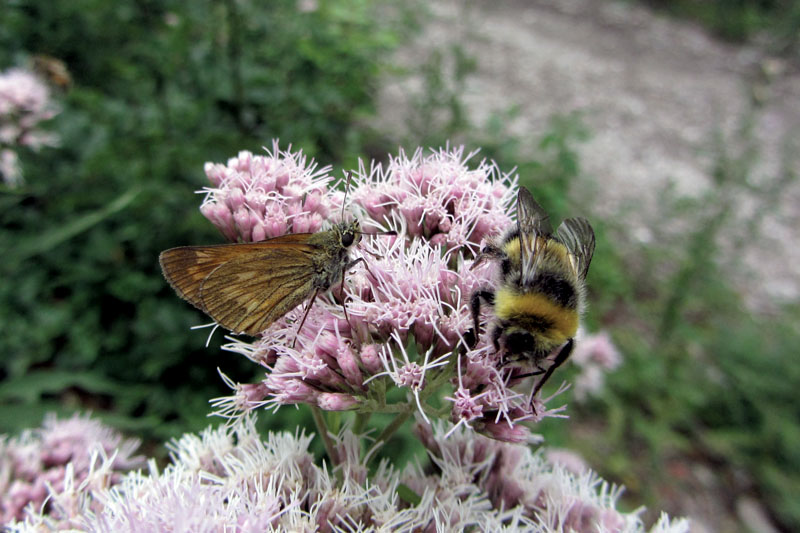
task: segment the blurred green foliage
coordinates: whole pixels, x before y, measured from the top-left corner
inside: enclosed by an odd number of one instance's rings
[[[387,2],[377,5],[367,0],[239,2],[233,0],[105,2],[100,0],[50,1],[11,0],[0,11],[0,68],[27,63],[33,54],[46,54],[66,63],[74,84],[58,97],[62,111],[49,126],[60,138],[60,147],[22,155],[25,187],[0,192],[0,277],[0,433],[37,425],[43,412],[91,408],[115,413],[113,423],[160,439],[207,425],[208,399],[227,394],[215,366],[243,381],[254,371],[242,358],[219,352],[220,331],[206,349],[204,333],[188,329],[208,320],[176,297],[160,276],[156,258],[161,250],[181,244],[222,242],[198,211],[200,197],[193,193],[206,184],[202,169],[204,161],[224,161],[244,148],[257,152],[275,137],[327,162],[339,163],[357,157],[373,136],[362,120],[373,112],[378,80],[387,65],[385,58],[416,27],[410,5]]]

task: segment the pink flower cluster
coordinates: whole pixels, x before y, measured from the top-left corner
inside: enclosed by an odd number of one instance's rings
[[[520,383],[521,369],[503,365],[501,356],[483,335],[475,347],[468,347],[463,336],[472,328],[469,297],[478,288],[494,282],[496,266],[489,260],[473,271],[472,264],[483,238],[502,232],[512,224],[516,177],[503,174],[485,160],[470,168],[468,162],[475,156],[458,149],[394,156],[386,166],[362,164],[352,173],[349,212],[354,212],[366,234],[354,253],[365,261],[345,274],[345,288],[317,298],[301,330],[297,329],[306,309],[301,305],[274,324],[254,344],[236,340],[225,348],[245,355],[265,368],[266,377],[256,384],[230,384],[237,393],[214,401],[219,413],[230,417],[257,407],[309,403],[325,410],[394,411],[401,407],[385,404],[386,391],[394,386],[408,392],[421,416],[426,420],[443,416],[424,400],[444,385],[456,387],[449,419],[501,440],[521,442],[531,438],[528,428],[517,422],[541,420],[544,416],[558,416],[559,409],[547,410],[541,398],[530,399],[530,387],[513,388]],[[276,144],[270,157],[258,157],[244,152],[224,166],[207,164],[206,171],[218,188],[212,189],[201,209],[231,240],[249,240],[291,231],[316,231],[333,206],[342,206],[341,192],[326,188],[333,180],[323,172],[313,174],[300,155],[279,151]],[[280,220],[294,222],[266,232],[263,212],[281,213]],[[298,220],[314,221],[313,227],[296,225]]]
[[[48,416],[40,429],[27,431],[17,438],[6,439],[0,436],[0,525],[22,519],[26,512],[40,512],[50,491],[62,491],[68,485],[80,484],[104,461],[109,461],[111,472],[117,479],[121,472],[144,464],[142,458],[133,456],[139,444],[136,440],[124,440],[119,434],[87,416],[76,415],[71,418],[59,420],[53,416]],[[107,481],[113,485],[115,478],[109,475]]]
[[[229,240],[235,242],[255,242],[289,233],[317,232],[324,221],[337,214],[343,200],[341,194],[329,193],[330,167],[319,169],[300,152],[280,151],[276,141],[272,150],[265,155],[256,155],[244,150],[225,164],[205,163],[205,173],[213,186],[205,189],[206,197],[201,206],[201,211],[222,233]]]
[[[500,173],[493,163],[482,161],[475,170],[467,168],[467,163],[475,156],[475,152],[465,155],[462,147],[452,150],[442,149],[425,158],[420,148],[409,158],[402,152],[396,157],[391,158],[387,166],[372,164],[368,172],[364,163],[360,164],[358,185],[353,194],[354,202],[364,208],[371,219],[381,222],[399,218],[403,220],[407,238],[423,238],[434,246],[440,244],[449,249],[468,246],[474,253],[483,238],[503,231],[509,224],[508,210],[510,202],[509,188],[516,181],[492,180]]]
[[[50,119],[59,112],[50,98],[50,92],[46,84],[33,73],[24,69],[12,68],[0,74],[0,174],[3,180],[12,186],[21,182],[21,172],[18,165],[18,156],[16,150],[21,147],[36,149],[57,143],[57,137],[38,128],[42,122]]]

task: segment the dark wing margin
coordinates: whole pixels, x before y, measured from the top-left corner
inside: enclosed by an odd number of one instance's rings
[[[537,264],[537,258],[540,257],[540,252],[546,244],[546,237],[552,236],[552,227],[547,213],[526,188],[520,187],[517,200],[517,220],[520,243],[520,254],[521,268],[524,276],[532,278],[535,273]]]
[[[180,296],[208,314],[218,323],[229,330],[255,335],[310,295],[314,273],[312,257],[318,248],[306,242],[310,234],[295,234],[257,243],[172,248],[161,253],[159,259],[165,278]]]
[[[588,272],[589,267],[595,248],[595,237],[594,232],[588,220],[582,217],[565,219],[559,227],[557,233],[558,240],[564,244],[569,251],[574,270],[581,279],[585,279]]]

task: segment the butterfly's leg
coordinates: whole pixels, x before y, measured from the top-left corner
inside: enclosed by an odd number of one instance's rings
[[[342,295],[342,305],[346,321],[349,323],[349,318],[346,307],[345,303],[344,290],[344,281],[345,283],[344,275],[342,275],[342,279],[340,287],[340,291]],[[348,270],[354,266],[359,263],[364,262],[365,268],[369,271],[364,258],[360,257],[347,263],[347,264],[343,270],[343,272]]]
[[[345,266],[344,271],[348,270],[357,264],[363,262],[366,270],[372,274],[374,278],[374,276],[367,266],[365,258],[361,257],[358,258],[351,261]],[[342,283],[345,282],[343,278]],[[343,289],[343,284],[342,287]]]
[[[320,291],[315,291],[312,295],[307,305],[302,319],[298,327],[295,339],[292,344],[292,348],[294,348],[298,336],[308,315],[319,292]]]

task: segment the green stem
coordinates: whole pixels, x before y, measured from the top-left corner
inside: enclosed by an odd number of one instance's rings
[[[370,418],[372,413],[368,412],[357,412],[356,415],[353,430],[356,435],[361,434],[364,430]]]
[[[386,414],[394,414],[406,412],[408,408],[408,403],[397,403],[378,405],[377,402],[364,402],[358,409],[357,414],[366,414],[370,415],[375,413]]]
[[[322,439],[325,450],[333,466],[335,466],[339,463],[335,450],[335,445],[329,434],[326,422],[322,410],[315,406],[310,406],[317,430]]]
[[[367,454],[370,462],[374,459],[377,450],[387,442],[391,437],[403,424],[411,415],[410,407],[406,412],[398,414],[390,424],[384,428]]]

